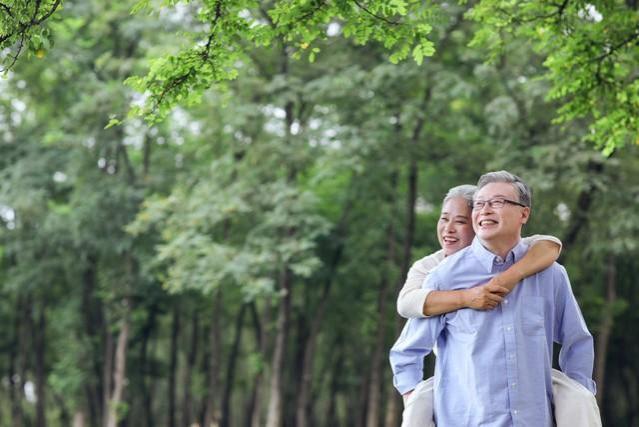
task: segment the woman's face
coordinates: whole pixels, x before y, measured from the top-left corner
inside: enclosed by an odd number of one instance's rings
[[[438,223],[437,228],[437,233],[439,242],[444,252],[445,256],[451,255],[470,244],[475,235],[472,227],[471,216],[471,209],[468,205],[467,201],[461,197],[454,197],[444,203]]]

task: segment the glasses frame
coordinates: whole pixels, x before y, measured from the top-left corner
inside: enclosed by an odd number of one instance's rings
[[[487,205],[493,209],[501,209],[506,205],[504,204],[509,204],[518,206],[526,208],[527,206],[519,202],[501,197],[493,198],[492,199],[486,200],[473,201],[472,206],[472,210],[479,210],[483,209]],[[477,206],[477,202],[481,204],[481,206]],[[494,205],[497,203],[499,206]]]

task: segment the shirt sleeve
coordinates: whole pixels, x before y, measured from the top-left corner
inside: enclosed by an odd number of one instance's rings
[[[560,239],[554,236],[546,235],[533,235],[526,237],[522,238],[522,240],[528,247],[532,246],[536,242],[544,240],[552,242],[558,245],[561,251],[562,247],[562,243]]]
[[[423,379],[423,358],[431,352],[436,342],[439,335],[443,329],[445,320],[444,316],[436,316],[425,319],[409,319],[404,328],[400,336],[390,351],[389,358],[393,374],[393,384],[400,394],[404,394],[414,389]]]
[[[397,310],[399,315],[405,318],[421,318],[428,317],[423,314],[423,307],[427,297],[432,290],[429,288],[422,288],[422,285],[432,269],[437,265],[434,254],[418,261],[413,264],[408,273],[406,281],[399,294],[397,301]],[[429,266],[433,263],[433,267]]]
[[[594,346],[592,336],[588,330],[586,324],[574,295],[565,269],[561,267],[555,274],[556,293],[555,302],[555,312],[554,341],[562,345],[559,356],[559,364],[563,372],[569,377],[583,385],[594,394],[596,393],[596,385],[592,378],[594,362]]]

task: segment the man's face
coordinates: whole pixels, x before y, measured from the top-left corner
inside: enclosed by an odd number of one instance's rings
[[[449,256],[469,245],[474,237],[474,233],[471,221],[471,211],[466,200],[461,197],[450,198],[443,206],[437,227],[437,233],[439,242],[444,251],[445,256]]]
[[[472,221],[474,230],[478,237],[486,242],[513,239],[520,235],[522,225],[527,222],[530,212],[530,208],[507,203],[501,208],[491,208],[487,202],[482,209],[472,209]],[[504,199],[519,202],[518,193],[514,186],[508,183],[497,182],[488,184],[481,188],[475,195],[474,201],[486,201],[494,199]]]

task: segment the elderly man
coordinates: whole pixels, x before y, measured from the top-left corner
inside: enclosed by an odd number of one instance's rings
[[[402,395],[412,390],[422,379],[423,357],[437,344],[439,349],[435,374],[435,418],[438,426],[552,426],[552,407],[551,368],[553,341],[563,344],[559,359],[563,372],[594,393],[595,385],[591,378],[594,355],[592,338],[585,325],[563,267],[553,264],[550,268],[528,277],[508,295],[497,309],[490,311],[463,309],[437,317],[410,320],[390,353],[395,385]],[[505,171],[486,174],[480,178],[473,205],[472,219],[476,237],[470,246],[452,255],[429,276],[427,286],[436,290],[462,290],[487,281],[520,259],[527,250],[520,237],[522,227],[530,216],[530,190],[519,178]]]

